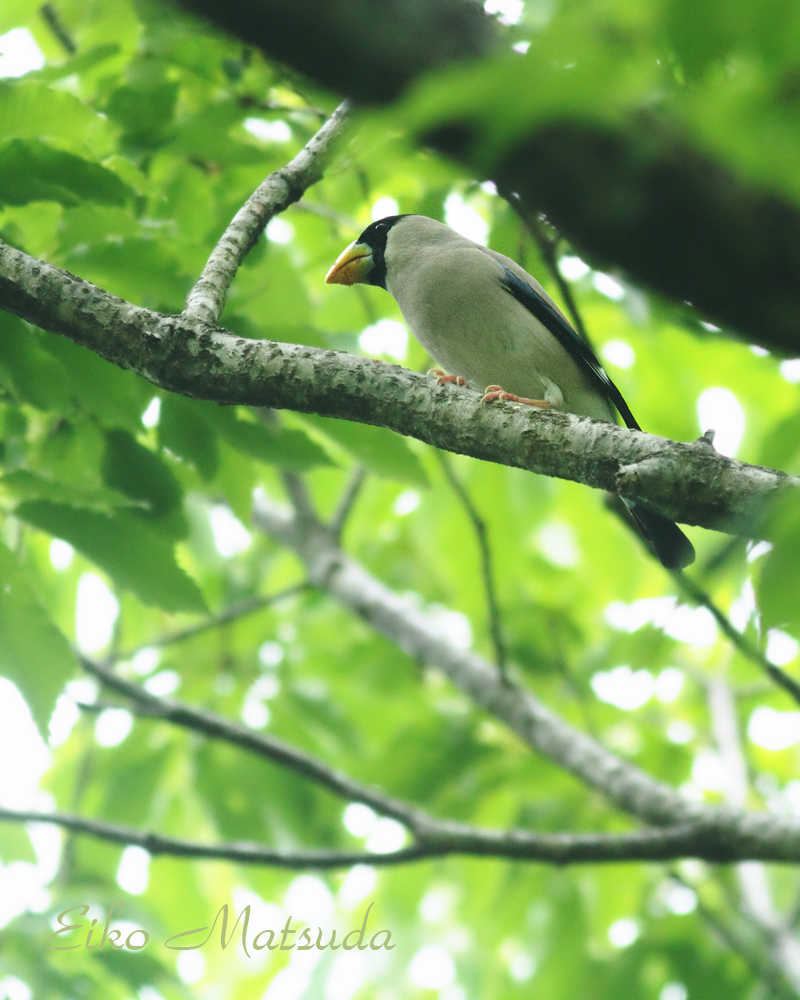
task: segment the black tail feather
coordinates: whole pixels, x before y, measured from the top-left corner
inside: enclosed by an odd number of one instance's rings
[[[690,565],[695,560],[695,551],[691,543],[675,522],[640,505],[626,502],[632,516],[644,538],[652,545],[656,555],[664,567],[670,570],[680,570]]]

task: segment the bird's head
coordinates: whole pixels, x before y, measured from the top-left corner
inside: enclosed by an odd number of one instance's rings
[[[328,284],[336,283],[346,285],[364,283],[386,288],[386,251],[388,235],[396,224],[402,220],[411,218],[407,215],[397,215],[381,219],[373,223],[364,230],[361,235],[342,252],[330,269],[325,279]]]

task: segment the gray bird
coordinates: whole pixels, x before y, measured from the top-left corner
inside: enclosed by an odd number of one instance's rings
[[[431,356],[451,374],[440,373],[440,379],[487,389],[483,400],[506,399],[543,407],[553,407],[598,420],[616,422],[616,409],[629,428],[640,429],[624,399],[586,343],[579,336],[540,284],[512,259],[467,239],[440,222],[418,214],[387,217],[370,225],[338,258],[326,276],[326,283],[378,285],[391,292],[413,334]],[[634,521],[665,567],[679,570],[694,561],[694,548],[674,522],[639,505],[629,504]]]

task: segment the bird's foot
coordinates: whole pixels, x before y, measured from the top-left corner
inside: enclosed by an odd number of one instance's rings
[[[481,400],[481,403],[490,403],[498,400],[515,402],[539,408],[551,408],[552,404],[545,400],[540,400],[523,397],[504,391],[499,385],[491,385],[486,388],[485,393]]]
[[[441,368],[433,368],[429,370],[427,374],[437,376],[437,385],[450,384],[454,384],[460,386],[466,386],[468,383],[463,377],[445,373]]]

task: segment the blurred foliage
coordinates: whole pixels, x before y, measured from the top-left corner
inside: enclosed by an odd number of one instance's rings
[[[308,591],[180,643],[157,647],[159,637],[252,596],[272,593],[303,579],[296,559],[256,532],[246,535],[254,489],[284,498],[282,471],[303,473],[322,516],[330,516],[358,464],[368,475],[345,531],[345,548],[389,586],[431,606],[448,629],[491,656],[479,550],[468,519],[429,449],[378,429],[294,414],[268,416],[167,394],[72,344],[2,313],[0,326],[0,672],[20,690],[50,750],[39,804],[191,840],[244,839],[286,847],[357,848],[365,842],[343,826],[343,803],[268,763],[153,720],[134,719],[130,731],[105,707],[79,715],[73,700],[92,700],[77,664],[72,648],[118,657],[124,675],[276,735],[366,782],[462,822],[548,831],[619,830],[630,825],[572,778],[526,751],[502,726],[321,595]],[[439,979],[441,1000],[536,997],[540,1000],[712,1000],[756,997],[767,943],[740,911],[734,876],[699,864],[551,867],[455,857],[402,868],[307,874],[168,858],[152,859],[147,887],[117,884],[122,847],[61,834],[61,859],[42,893],[0,931],[0,974],[24,981],[37,998],[317,997],[396,1000],[434,996],[412,959],[431,944],[453,956],[455,979]],[[329,263],[370,220],[374,204],[486,228],[490,245],[518,260],[559,296],[534,242],[493,188],[416,148],[407,136],[438,118],[461,112],[477,120],[487,149],[512,142],[533,120],[568,111],[601,118],[655,106],[683,121],[705,148],[791,199],[798,200],[798,7],[788,3],[599,0],[529,1],[508,42],[531,41],[530,50],[433,77],[401,106],[363,118],[323,180],[258,243],[233,284],[222,322],[237,334],[357,351],[399,314],[383,290],[323,285]],[[336,99],[154,0],[64,0],[53,6],[76,51],[69,55],[33,1],[4,0],[0,32],[27,28],[47,59],[43,68],[0,83],[0,237],[142,306],[176,312],[229,219],[266,174],[291,158],[316,130]],[[690,608],[666,614],[676,585],[591,490],[456,457],[451,463],[488,526],[505,635],[515,670],[550,706],[662,780],[715,803],[723,788],[702,679],[725,675],[736,695],[756,809],[798,810],[798,744],[771,751],[746,738],[748,720],[761,708],[786,713],[794,707]],[[687,306],[660,301],[584,267],[561,245],[562,264],[591,336],[643,428],[684,441],[700,434],[697,401],[708,388],[728,390],[722,422],[745,416],[738,457],[800,473],[800,399],[775,358],[705,328]],[[800,633],[800,524],[796,502],[772,514],[772,551],[693,529],[698,579],[749,636],[786,662]],[[211,923],[220,906],[253,904],[259,928],[294,920],[348,931],[374,899],[372,930],[391,928],[394,951],[363,954],[271,952],[249,959],[234,948],[204,947],[205,966],[178,963],[162,943],[172,934]],[[87,902],[99,927],[117,899],[124,899],[127,932],[146,927],[152,938],[142,951],[45,951],[54,915]],[[21,828],[0,823],[0,894],[35,856]],[[624,709],[596,696],[613,676],[644,695]],[[784,868],[772,883],[778,905],[791,907],[798,878]],[[424,371],[431,362],[411,340],[401,362]],[[96,639],[97,625],[117,600],[120,610],[111,634]],[[31,829],[44,865],[50,855]]]

